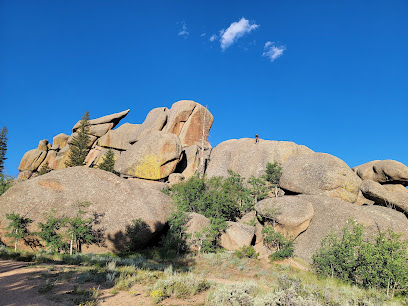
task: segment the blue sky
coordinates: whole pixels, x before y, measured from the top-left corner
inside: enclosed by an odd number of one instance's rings
[[[341,158],[352,167],[376,159],[396,159],[408,165],[407,117],[408,96],[408,2],[404,0],[376,1],[174,1],[36,1],[2,0],[0,4],[0,127],[7,126],[9,135],[6,169],[9,174],[16,175],[19,162],[25,152],[36,147],[40,139],[49,139],[62,132],[69,134],[72,127],[87,109],[93,118],[131,108],[131,112],[122,122],[141,123],[152,108],[171,105],[180,99],[191,99],[208,106],[215,118],[209,141],[215,146],[226,139],[258,136],[263,139],[295,141],[319,152],[326,152]]]

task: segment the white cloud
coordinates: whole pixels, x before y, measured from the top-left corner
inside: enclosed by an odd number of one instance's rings
[[[225,31],[224,29],[220,31],[220,41],[222,50],[224,50],[233,44],[237,39],[254,30],[258,28],[260,26],[254,23],[250,24],[248,20],[243,17],[237,22],[233,22]]]
[[[282,55],[286,48],[285,46],[278,46],[273,42],[269,41],[265,43],[264,50],[262,56],[268,57],[270,60],[272,62]]]
[[[185,21],[181,22],[182,26],[182,28],[178,33],[179,36],[188,37],[189,33],[187,30],[187,27],[185,22],[183,22]]]
[[[206,33],[203,33],[199,36],[203,37],[206,36]]]
[[[214,41],[219,37],[215,34],[214,34],[208,39],[212,42]]]

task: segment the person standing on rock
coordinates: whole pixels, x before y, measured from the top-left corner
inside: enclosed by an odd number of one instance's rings
[[[256,145],[259,141],[259,137],[258,134],[256,134],[255,139],[255,143]]]

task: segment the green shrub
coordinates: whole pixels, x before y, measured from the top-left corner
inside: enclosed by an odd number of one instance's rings
[[[266,166],[265,175],[262,177],[267,181],[274,187],[279,187],[279,182],[281,175],[282,168],[278,162],[270,163],[269,161]]]
[[[262,233],[264,240],[264,244],[270,249],[276,251],[269,256],[270,262],[277,260],[288,258],[293,256],[294,248],[294,241],[288,238],[281,233],[276,231],[270,226],[266,226],[262,229]]]
[[[58,252],[62,251],[66,251],[68,248],[68,244],[64,240],[63,234],[59,231],[65,226],[65,221],[63,218],[59,218],[55,216],[55,211],[52,210],[49,214],[45,223],[38,222],[38,228],[41,230],[37,234],[44,242],[49,251],[53,252],[58,251]]]
[[[253,246],[244,246],[242,247],[234,253],[238,258],[254,258],[254,259],[258,258],[259,254],[259,253],[256,252]]]
[[[26,236],[27,238],[30,234],[30,233],[28,229],[29,224],[33,222],[31,219],[16,213],[12,213],[10,214],[6,214],[6,218],[11,221],[10,222],[9,224],[6,228],[8,231],[5,237],[9,237],[14,238],[14,249],[16,252],[17,248],[17,245],[18,239],[23,239],[27,245]]]
[[[331,233],[323,240],[320,248],[313,257],[313,265],[317,274],[324,277],[336,277],[348,282],[368,288],[372,287],[386,289],[388,295],[392,295],[396,292],[406,293],[408,288],[408,252],[407,254],[408,240],[401,240],[401,235],[395,233],[391,230],[385,233],[380,232],[377,236],[364,239],[364,227],[350,220],[343,229],[341,237]]]
[[[152,289],[151,296],[153,292],[161,293],[161,297],[162,299],[173,296],[179,298],[183,298],[189,296],[195,295],[201,292],[205,291],[210,288],[210,283],[206,280],[200,277],[196,276],[191,273],[183,274],[176,274],[178,273],[169,275],[164,279],[159,279],[154,285]]]
[[[230,306],[240,305],[245,306],[254,304],[254,300],[253,296],[257,288],[256,284],[252,282],[248,282],[246,283],[239,283],[237,284],[220,286],[215,289],[214,292],[210,293],[207,299],[210,305],[232,305]]]

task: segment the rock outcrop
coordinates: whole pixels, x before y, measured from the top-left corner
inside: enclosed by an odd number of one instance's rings
[[[313,151],[305,146],[296,144],[292,142],[282,141],[259,140],[256,145],[254,139],[243,138],[241,139],[234,139],[225,141],[216,146],[211,153],[211,158],[206,173],[208,177],[219,176],[228,176],[228,168],[244,177],[257,176],[263,175],[268,162],[276,162],[283,164],[289,157],[313,153]]]
[[[377,182],[369,180],[363,180],[360,188],[364,197],[377,203],[384,206],[391,207],[391,208],[395,207],[407,213],[408,213],[408,191],[403,185],[395,184],[388,184],[382,185]]]
[[[52,208],[60,215],[73,216],[76,212],[74,205],[79,202],[89,201],[91,204],[87,209],[90,215],[94,212],[102,214],[100,226],[105,229],[106,247],[97,248],[93,247],[86,251],[94,252],[121,251],[127,243],[126,226],[131,226],[134,219],[140,219],[144,226],[137,238],[141,246],[149,241],[162,229],[172,210],[172,203],[170,198],[155,188],[151,188],[138,180],[125,180],[111,173],[105,171],[83,167],[75,167],[53,171],[44,175],[16,184],[0,197],[0,228],[7,227],[6,213],[17,212],[21,214],[28,214],[34,221],[32,230],[36,230],[36,223],[44,221]]]
[[[340,234],[349,219],[355,220],[358,223],[362,224],[366,229],[368,234],[378,234],[378,231],[386,231],[389,227],[396,232],[403,234],[405,238],[408,238],[408,220],[404,214],[392,209],[375,205],[370,205],[360,206],[335,198],[319,195],[300,195],[296,196],[313,205],[314,215],[307,230],[298,236],[295,242],[295,255],[311,263],[312,256],[321,245],[321,241],[328,234],[332,232]]]
[[[361,180],[348,166],[345,162],[334,156],[324,153],[315,153],[290,157],[283,166],[282,173],[280,180],[280,187],[293,193],[302,194],[316,195],[320,194],[341,199],[351,203],[356,202],[361,182]]]
[[[376,160],[361,165],[353,168],[353,171],[363,180],[371,180],[382,184],[386,183],[391,184],[400,184],[408,187],[408,167],[402,163],[394,160]]]
[[[128,114],[129,110],[90,120],[89,133],[89,152],[85,162],[86,167],[97,167],[103,159],[106,149],[113,149],[116,157],[123,164],[135,163],[134,154],[138,150],[137,162],[147,165],[160,163],[160,174],[157,174],[157,167],[153,167],[153,175],[148,174],[150,170],[143,169],[144,174],[138,173],[134,176],[152,180],[163,179],[175,171],[182,173],[185,178],[189,178],[197,171],[203,173],[207,165],[212,147],[208,142],[208,136],[213,120],[212,114],[205,108],[196,102],[188,100],[183,100],[174,103],[171,109],[161,107],[151,110],[142,124],[134,124],[126,123],[114,130],[112,129]],[[46,139],[41,141],[37,150],[33,150],[26,153],[21,162],[19,169],[21,173],[18,178],[27,179],[35,175],[45,161],[51,169],[63,169],[69,158],[70,147],[80,125],[79,120],[72,129],[73,133],[69,136],[62,133],[54,137],[52,147]],[[164,153],[168,155],[170,148],[166,145],[162,147],[162,140],[154,136],[156,132],[166,133],[178,139],[176,143],[181,149],[182,153],[177,152],[176,156],[166,160],[161,159]],[[140,147],[157,147],[153,154],[157,157],[157,153],[162,150],[158,160],[153,161],[152,155],[147,149],[143,151]],[[133,156],[133,160],[123,161],[121,152],[134,152],[123,154],[126,157]],[[121,171],[123,175],[131,177],[133,172],[128,169]],[[159,141],[155,146],[151,141],[146,142],[146,139],[152,138]],[[139,143],[143,139],[144,145]],[[142,153],[146,155],[140,157]]]

